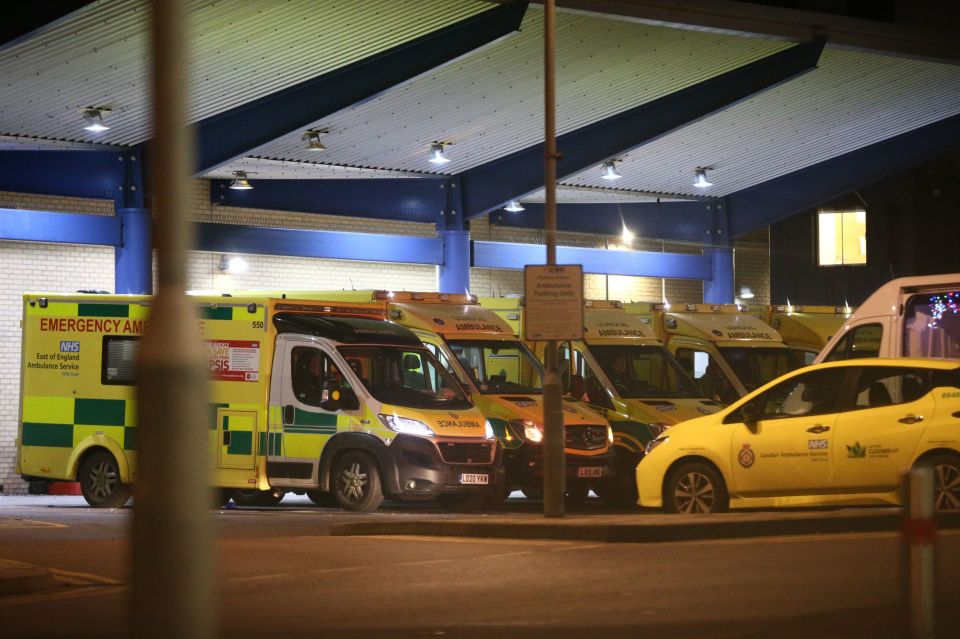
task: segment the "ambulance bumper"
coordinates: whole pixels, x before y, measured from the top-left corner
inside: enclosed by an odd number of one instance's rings
[[[615,455],[612,450],[596,455],[583,455],[565,454],[566,478],[566,487],[571,488],[583,487],[588,489],[599,487],[615,478]],[[543,490],[543,448],[526,445],[519,449],[508,452],[504,460],[510,490],[529,488],[535,491]]]
[[[399,435],[388,448],[397,481],[397,492],[394,496],[412,500],[421,499],[432,499],[442,495],[494,494],[504,482],[505,472],[501,459],[502,451],[495,441],[480,440],[460,441],[455,442],[469,448],[466,453],[459,451],[451,452],[450,447],[444,448],[449,459],[445,460],[438,447],[451,440],[436,441],[416,436]],[[477,450],[482,444],[489,444],[495,448],[492,463],[474,463],[468,450]]]

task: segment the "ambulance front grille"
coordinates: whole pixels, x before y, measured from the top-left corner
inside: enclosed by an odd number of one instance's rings
[[[439,442],[437,445],[444,462],[451,464],[488,464],[492,462],[493,447],[491,443],[479,443]]]
[[[600,425],[566,425],[565,447],[569,449],[584,450],[596,450],[604,447],[607,443],[607,427]]]

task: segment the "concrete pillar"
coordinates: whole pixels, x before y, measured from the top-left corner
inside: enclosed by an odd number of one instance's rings
[[[443,262],[439,268],[439,293],[456,293],[463,294],[469,290],[470,280],[470,241],[469,232],[464,230],[439,231],[443,246]]]
[[[704,302],[712,304],[734,303],[734,283],[733,250],[727,247],[716,247],[705,251],[711,256],[712,279],[704,281]]]
[[[121,218],[122,227],[121,244],[115,248],[115,293],[120,294],[152,294],[151,216],[148,210],[143,208],[119,208],[116,215]]]

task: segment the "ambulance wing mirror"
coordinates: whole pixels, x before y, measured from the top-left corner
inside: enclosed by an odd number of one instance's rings
[[[749,427],[751,431],[756,432],[757,426],[759,419],[759,409],[757,404],[751,401],[743,405],[739,410],[743,422]]]

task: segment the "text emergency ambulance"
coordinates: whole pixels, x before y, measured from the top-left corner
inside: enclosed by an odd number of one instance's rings
[[[853,308],[847,307],[796,305],[747,305],[748,312],[762,320],[777,331],[786,345],[794,354],[798,361],[804,365],[812,364],[818,354],[829,341],[840,329],[853,312]]]
[[[664,304],[630,303],[623,305],[626,311],[637,315],[651,324],[660,339],[697,383],[701,393],[722,403],[729,404],[747,393],[800,366],[801,362],[791,353],[775,330],[737,305],[687,304],[668,307]]]
[[[816,358],[816,363],[866,357],[911,357],[960,358],[960,273],[910,277],[894,279],[877,289],[848,319]]]
[[[374,510],[385,497],[415,500],[437,498],[450,507],[478,506],[503,483],[496,436],[456,380],[409,330],[383,319],[383,309],[373,304],[332,304],[284,299],[197,296],[212,381],[209,415],[200,418],[196,427],[209,429],[209,445],[216,486],[234,491],[234,498],[262,502],[279,501],[285,491],[305,492],[317,503],[335,502],[348,510]],[[136,364],[139,340],[149,319],[150,296],[26,294],[24,298],[21,415],[17,456],[19,473],[27,480],[78,480],[87,501],[93,506],[114,507],[123,505],[136,478],[137,425],[135,400]]]
[[[381,304],[390,320],[413,330],[423,344],[456,374],[470,391],[472,399],[491,424],[502,446],[506,480],[501,497],[505,498],[511,490],[520,489],[530,498],[541,498],[543,493],[543,411],[542,366],[528,348],[496,314],[480,306],[473,295],[420,292],[367,291],[310,292],[327,300],[370,302]],[[604,417],[578,402],[564,401],[564,415],[567,494],[574,499],[584,498],[591,488],[600,493],[606,484],[614,485],[614,459],[610,449],[613,436],[609,423]],[[303,296],[302,291],[288,294]]]
[[[614,450],[617,462],[618,494],[613,497],[622,504],[636,504],[634,473],[648,443],[668,427],[685,420],[713,413],[721,407],[718,403],[702,396],[695,383],[657,338],[652,328],[638,317],[626,313],[621,302],[613,300],[586,300],[584,312],[584,341],[560,342],[558,349],[564,387],[567,394],[586,403],[609,420],[614,432]],[[512,319],[514,331],[522,331],[522,298],[485,298],[483,302],[497,308],[502,316]],[[543,359],[547,343],[539,342],[534,345],[536,354]]]

